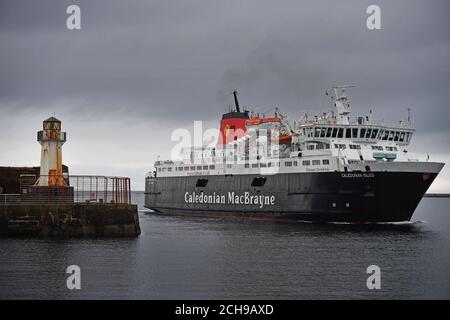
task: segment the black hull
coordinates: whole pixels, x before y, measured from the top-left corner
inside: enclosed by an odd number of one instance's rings
[[[193,177],[170,177],[148,178],[146,185],[146,199],[145,206],[162,214],[221,217],[240,217],[260,219],[279,219],[321,222],[351,222],[355,223],[376,222],[390,222],[409,221],[421,199],[439,172],[351,172],[347,173],[337,172],[294,173],[266,176],[266,181],[263,187],[252,187],[251,185],[257,175],[213,176]],[[226,195],[231,192],[241,195],[247,192],[251,195],[273,196],[275,200],[273,204],[263,206],[250,204],[222,203],[193,203],[186,200],[186,193],[198,195]],[[199,179],[208,179],[207,187],[196,187]]]

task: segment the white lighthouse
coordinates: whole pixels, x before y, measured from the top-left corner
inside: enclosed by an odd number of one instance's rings
[[[38,132],[37,140],[41,145],[40,177],[36,184],[38,186],[66,186],[62,173],[62,146],[66,140],[66,133],[61,131],[61,121],[54,117],[50,117],[43,122],[43,130]]]

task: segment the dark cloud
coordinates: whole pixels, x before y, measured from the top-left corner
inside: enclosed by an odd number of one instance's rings
[[[167,124],[167,128],[200,119],[216,121],[227,105],[232,103],[231,90],[238,89],[243,104],[264,111],[278,106],[293,118],[303,111],[323,111],[331,108],[323,95],[325,88],[337,84],[355,84],[351,98],[354,113],[372,110],[383,119],[404,117],[407,107],[412,109],[417,128],[421,134],[449,133],[450,69],[450,18],[450,1],[375,1],[381,8],[382,31],[370,31],[365,27],[366,9],[372,1],[224,0],[97,1],[0,1],[0,107],[3,117],[20,112],[30,114],[59,112],[76,121],[86,119],[106,120],[130,117],[140,121],[155,121]],[[70,4],[80,4],[82,12],[82,31],[68,31],[65,26],[66,7]],[[446,137],[436,142],[446,148],[450,147]],[[142,144],[152,144],[151,138],[141,136]]]

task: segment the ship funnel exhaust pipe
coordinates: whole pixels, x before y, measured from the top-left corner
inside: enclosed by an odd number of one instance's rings
[[[239,103],[237,96],[238,91],[237,93],[236,89],[234,92],[233,90],[233,94],[235,103],[236,111],[239,112],[240,112],[240,108]]]

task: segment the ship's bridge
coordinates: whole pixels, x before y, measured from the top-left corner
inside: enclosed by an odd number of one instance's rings
[[[379,125],[370,124],[368,125],[340,125],[331,123],[327,124],[314,123],[301,126],[300,134],[301,138],[307,138],[344,139],[348,139],[356,142],[365,143],[376,143],[380,141],[388,141],[400,145],[407,145],[410,143],[414,130],[412,127],[390,127]]]

